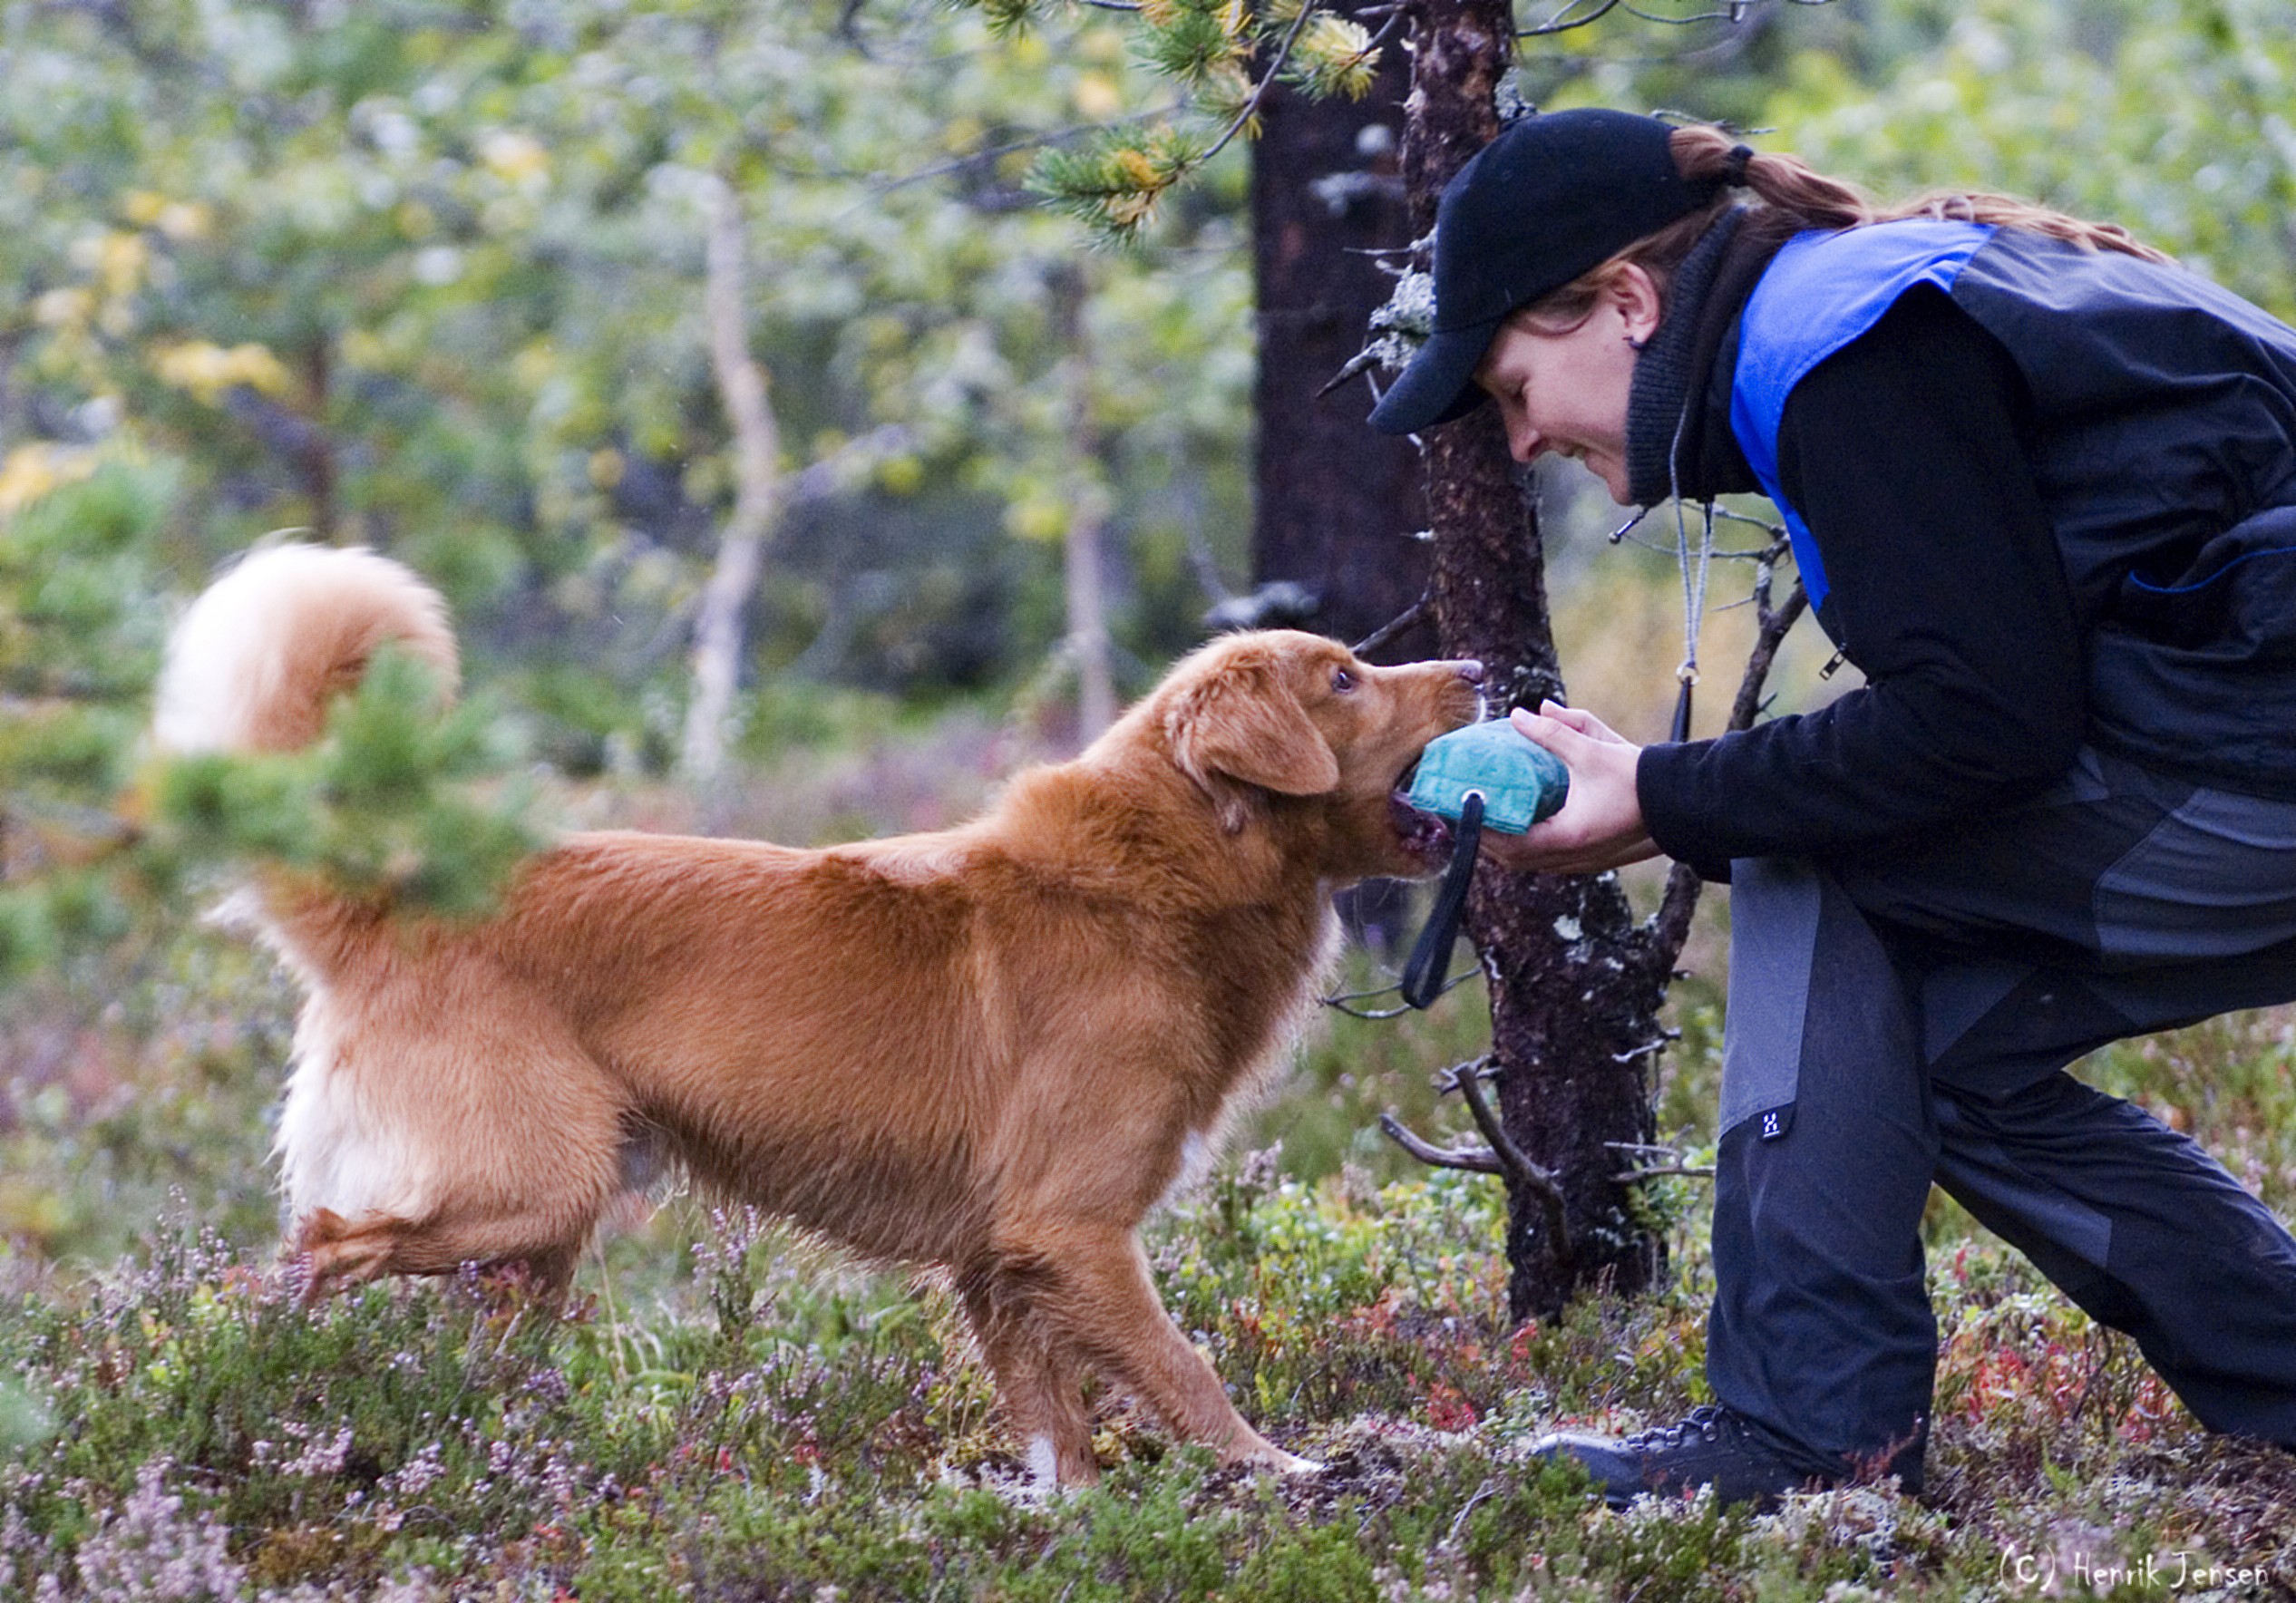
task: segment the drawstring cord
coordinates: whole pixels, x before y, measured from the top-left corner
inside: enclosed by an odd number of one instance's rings
[[[1684,657],[1676,671],[1679,687],[1669,739],[1678,743],[1690,739],[1693,690],[1699,679],[1698,654],[1707,601],[1714,547],[1714,507],[1710,498],[1702,503],[1704,522],[1694,577],[1686,518],[1679,486],[1678,454],[1690,408],[1686,400],[1668,452],[1669,494],[1674,503],[1678,530],[1677,558],[1684,593],[1686,646]]]

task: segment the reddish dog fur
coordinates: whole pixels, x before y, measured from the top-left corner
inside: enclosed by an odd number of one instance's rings
[[[1292,631],[1225,636],[1191,656],[1076,760],[1020,773],[986,816],[955,830],[812,850],[741,840],[608,832],[572,835],[521,867],[496,915],[473,923],[413,918],[271,872],[258,882],[264,928],[307,990],[279,1139],[292,1238],[315,1287],[512,1260],[559,1282],[641,1161],[666,1154],[713,1191],[766,1209],[873,1258],[945,1265],[1036,1472],[1075,1483],[1096,1475],[1081,1378],[1094,1369],[1143,1399],[1177,1434],[1232,1460],[1309,1469],[1249,1426],[1156,1299],[1135,1230],[1193,1156],[1215,1146],[1237,1094],[1279,1058],[1302,1024],[1336,947],[1330,891],[1365,875],[1426,872],[1391,811],[1390,792],[1428,740],[1478,715],[1474,663],[1369,666],[1330,640]],[[402,567],[369,553],[282,546],[250,556],[201,597],[171,643],[157,732],[174,749],[294,749],[320,733],[327,703],[389,641],[453,675],[455,650],[440,600]]]

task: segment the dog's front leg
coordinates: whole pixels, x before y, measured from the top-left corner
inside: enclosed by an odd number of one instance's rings
[[[1090,1485],[1099,1477],[1078,1369],[1059,1334],[1033,1311],[1029,1287],[1019,1278],[991,1267],[959,1277],[958,1290],[970,1326],[992,1373],[1011,1424],[1021,1442],[1033,1477],[1042,1487]]]
[[[1104,1371],[1149,1405],[1177,1435],[1214,1449],[1222,1462],[1260,1464],[1287,1472],[1318,1472],[1324,1466],[1284,1451],[1265,1440],[1236,1412],[1211,1364],[1177,1330],[1155,1292],[1138,1238],[1129,1229],[1104,1229],[1064,1234],[1039,1243],[1034,1256],[1042,1267],[1036,1297],[1040,1310]]]

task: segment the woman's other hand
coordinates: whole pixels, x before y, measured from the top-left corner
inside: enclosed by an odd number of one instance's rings
[[[1518,707],[1510,717],[1518,731],[1561,759],[1570,772],[1570,790],[1563,808],[1521,836],[1484,831],[1481,854],[1505,869],[1557,873],[1592,873],[1657,856],[1659,850],[1645,829],[1635,782],[1639,750],[1588,712],[1545,701],[1536,714]]]

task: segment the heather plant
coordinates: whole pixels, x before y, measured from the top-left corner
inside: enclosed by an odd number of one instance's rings
[[[566,1309],[496,1277],[373,1287],[305,1308],[277,1264],[260,1127],[276,1089],[292,993],[256,957],[214,937],[155,945],[126,969],[105,1051],[122,1051],[121,1084],[88,1102],[66,1071],[15,1101],[0,1205],[54,1210],[51,1236],[11,1225],[0,1268],[0,1416],[12,1457],[0,1474],[0,1596],[467,1597],[965,1598],[1961,1597],[2045,1563],[2063,1577],[2143,1560],[2264,1571],[2226,1595],[2273,1595],[2296,1538],[2296,1475],[2284,1453],[2202,1436],[2126,1341],[2100,1329],[1944,1201],[1926,1224],[1941,1346],[1929,1491],[1917,1501],[1876,1486],[1795,1499],[1769,1517],[1697,1503],[1601,1512],[1573,1471],[1531,1462],[1529,1444],[1557,1425],[1632,1431],[1707,1400],[1702,1373],[1704,1182],[1668,1176],[1668,1285],[1633,1301],[1591,1294],[1554,1319],[1517,1326],[1504,1319],[1498,1188],[1482,1176],[1420,1171],[1370,1129],[1390,1105],[1439,1142],[1466,1128],[1428,1072],[1471,1053],[1472,983],[1425,1016],[1380,1023],[1330,1015],[1212,1177],[1155,1219],[1147,1244],[1164,1303],[1275,1440],[1333,1466],[1320,1480],[1273,1482],[1219,1471],[1104,1388],[1094,1399],[1103,1486],[1048,1499],[1035,1492],[944,1287],[847,1261],[754,1215],[666,1190],[586,1262]],[[2083,1073],[2198,1135],[2283,1212],[2296,1203],[2295,1023],[2267,1011],[2100,1053]],[[1656,1092],[1660,1127],[1690,1167],[1708,1142],[1718,1043],[1710,981],[1684,987]],[[1369,990],[1384,976],[1360,957],[1340,984]],[[170,1185],[188,1198],[155,1228]]]
[[[1360,1169],[1302,1181],[1269,1149],[1240,1156],[1153,1225],[1151,1256],[1165,1301],[1274,1438],[1331,1465],[1323,1478],[1278,1482],[1217,1469],[1106,1392],[1096,1402],[1103,1485],[1048,1498],[1032,1488],[942,1288],[865,1271],[750,1215],[678,1200],[604,1246],[565,1308],[541,1303],[513,1276],[373,1287],[308,1307],[262,1249],[172,1221],[140,1261],[43,1279],[0,1309],[0,1360],[23,1384],[28,1421],[0,1484],[0,1570],[23,1596],[219,1598],[510,1596],[913,1598],[1369,1598],[1955,1596],[1999,1582],[2005,1555],[2097,1568],[2157,1555],[2262,1571],[2267,1596],[2296,1534],[2296,1467],[2273,1449],[2203,1438],[2128,1347],[2051,1294],[2023,1262],[1941,1210],[1931,1248],[1943,1344],[1930,1493],[1916,1502],[1883,1485],[1795,1498],[1767,1517],[1692,1500],[1610,1514],[1591,1502],[1577,1470],[1530,1460],[1529,1443],[1559,1422],[1628,1430],[1699,1401],[1704,1262],[1686,1240],[1674,1291],[1632,1302],[1588,1297],[1552,1324],[1505,1326],[1495,1187],[1464,1174],[1375,1181]],[[2223,1044],[2204,1030],[2168,1043],[2189,1061]]]

